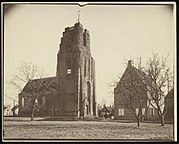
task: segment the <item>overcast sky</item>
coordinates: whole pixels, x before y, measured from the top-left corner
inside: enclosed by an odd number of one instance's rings
[[[17,67],[22,61],[31,62],[43,68],[46,72],[48,76],[56,76],[57,53],[59,49],[60,39],[65,28],[73,26],[77,20],[78,10],[80,10],[80,21],[83,25],[83,27],[88,29],[90,33],[91,52],[96,64],[96,79],[97,101],[98,103],[102,104],[106,103],[108,105],[113,103],[113,96],[108,92],[112,90],[107,85],[115,78],[123,73],[126,67],[126,61],[130,59],[134,60],[138,57],[142,56],[142,61],[146,61],[147,57],[151,57],[152,52],[158,52],[162,56],[166,56],[170,52],[169,59],[171,66],[172,64],[174,51],[175,49],[174,24],[173,9],[168,5],[92,5],[88,5],[84,7],[80,7],[77,5],[43,5],[21,4],[9,9],[4,16],[4,56],[5,64],[4,62],[5,74],[5,94],[13,98],[17,97],[17,91],[15,90],[9,85],[7,83]],[[5,98],[5,104],[12,103],[12,102],[9,98]]]

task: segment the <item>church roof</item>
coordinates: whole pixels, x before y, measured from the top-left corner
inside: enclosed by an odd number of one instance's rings
[[[44,90],[52,90],[56,91],[57,85],[57,78],[55,77],[49,77],[45,78],[37,79],[29,80],[28,82],[23,89],[21,93],[24,92],[31,92],[32,89],[33,91],[34,92],[38,92]]]

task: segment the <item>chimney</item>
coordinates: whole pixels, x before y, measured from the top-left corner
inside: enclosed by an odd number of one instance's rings
[[[132,60],[128,60],[128,67],[131,67],[132,65]]]

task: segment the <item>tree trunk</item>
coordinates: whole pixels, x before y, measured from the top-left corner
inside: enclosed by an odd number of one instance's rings
[[[137,125],[138,129],[140,126],[140,119],[137,115],[136,117]]]
[[[15,116],[15,110],[13,110],[13,116]]]
[[[32,111],[31,117],[31,121],[34,121],[34,111]]]
[[[31,116],[31,121],[34,121],[34,112],[35,110],[33,105]]]
[[[165,124],[164,115],[161,115],[160,118],[161,122],[161,126],[164,126]]]
[[[31,120],[32,121],[34,121],[34,117],[35,109],[35,100],[32,107]]]

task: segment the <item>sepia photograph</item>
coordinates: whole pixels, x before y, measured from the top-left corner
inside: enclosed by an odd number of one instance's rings
[[[1,5],[1,32],[2,80],[1,96],[2,120],[2,142],[53,142],[70,141],[74,142],[83,141],[109,141],[119,141],[140,142],[144,141],[153,142],[172,142],[177,141],[177,85],[176,75],[177,71],[176,54],[176,2],[3,2]]]

